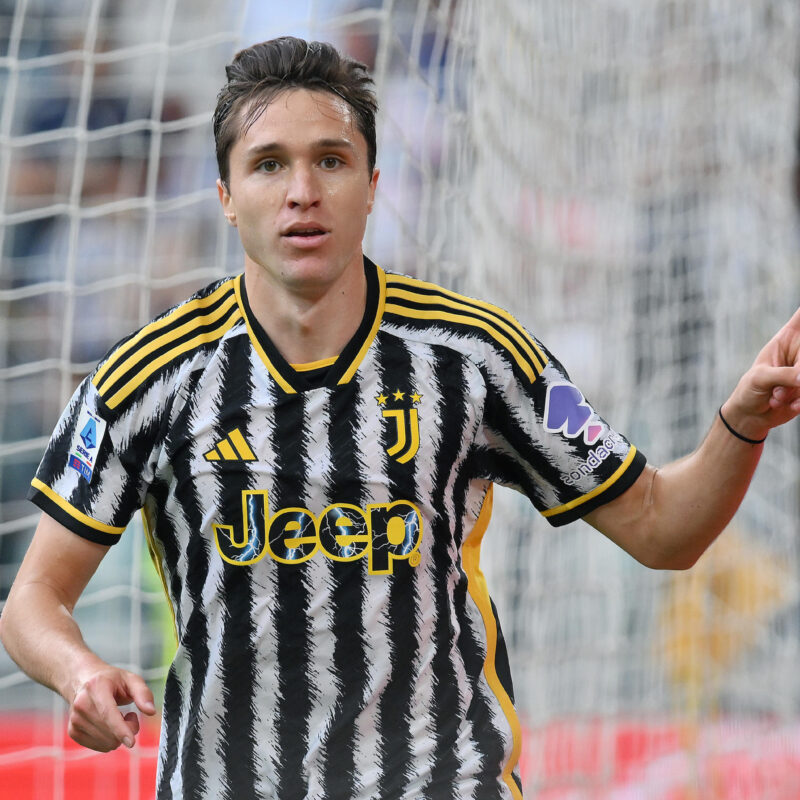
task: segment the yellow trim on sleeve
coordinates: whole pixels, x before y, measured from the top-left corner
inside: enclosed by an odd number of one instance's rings
[[[636,452],[635,446],[631,446],[629,453],[623,462],[615,472],[602,484],[586,494],[567,503],[557,507],[540,512],[543,517],[549,517],[569,511],[586,502],[604,492],[618,480],[623,475],[634,459]]]
[[[245,310],[241,294],[241,283],[244,279],[244,273],[235,281],[235,290],[241,314],[245,322],[250,340],[253,347],[261,359],[271,376],[282,389],[288,394],[295,394],[296,390],[284,379],[272,363],[258,340],[253,330]]]
[[[379,293],[378,304],[372,326],[361,347],[348,368],[338,381],[339,386],[348,383],[352,378],[365,356],[376,336],[380,326],[384,312],[386,297],[386,274],[380,267],[376,265],[377,276],[379,285]]]
[[[33,478],[31,485],[35,488],[40,491],[63,510],[76,520],[94,529],[104,533],[119,535],[124,532],[126,526],[120,527],[112,526],[98,521],[84,514],[74,507],[49,487],[37,478]]]
[[[484,674],[489,686],[496,696],[507,719],[512,733],[512,750],[502,772],[502,777],[515,800],[522,800],[522,795],[512,775],[514,769],[518,763],[521,751],[521,726],[512,702],[497,674],[495,661],[497,642],[497,627],[485,578],[480,567],[480,550],[482,539],[487,529],[491,516],[493,500],[493,485],[490,484],[477,520],[462,548],[462,561],[468,580],[468,592],[480,612],[486,630],[487,650],[484,665]]]

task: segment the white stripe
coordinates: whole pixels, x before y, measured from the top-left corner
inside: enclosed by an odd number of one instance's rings
[[[310,673],[307,678],[310,687],[311,711],[307,721],[311,733],[305,763],[308,779],[308,797],[325,798],[324,785],[325,747],[336,703],[342,689],[334,673],[334,637],[326,632],[333,630],[334,624],[331,593],[331,572],[334,564],[319,553],[306,564],[306,587],[310,600],[308,618],[312,632],[310,639]],[[330,486],[332,471],[328,430],[330,415],[328,406],[329,394],[328,390],[317,390],[306,394],[304,427],[307,439],[306,446],[307,457],[305,461],[306,485],[325,489]],[[337,499],[318,494],[306,497],[306,505],[317,518],[327,504]]]

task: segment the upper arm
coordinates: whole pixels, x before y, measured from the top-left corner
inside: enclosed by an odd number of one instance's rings
[[[91,542],[74,533],[47,514],[43,513],[31,543],[18,572],[9,596],[11,601],[15,592],[30,584],[44,584],[54,591],[66,608],[72,611],[81,594],[110,547]]]
[[[643,564],[647,566],[654,566],[659,562],[657,549],[654,539],[650,534],[648,522],[648,512],[652,506],[657,469],[648,464],[629,488],[607,503],[596,508],[583,517],[585,521]]]

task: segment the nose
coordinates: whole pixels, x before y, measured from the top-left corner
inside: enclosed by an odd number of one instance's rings
[[[313,167],[298,164],[291,172],[286,198],[287,204],[290,208],[312,208],[320,203],[320,190],[313,172]]]

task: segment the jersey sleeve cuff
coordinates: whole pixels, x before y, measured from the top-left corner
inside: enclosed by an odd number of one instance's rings
[[[563,505],[541,512],[543,516],[556,528],[581,518],[593,510],[609,502],[619,496],[633,484],[642,472],[647,462],[646,457],[632,445],[627,457],[613,475],[596,489]]]
[[[90,541],[104,545],[113,545],[119,541],[125,527],[112,526],[98,521],[84,514],[73,506],[44,483],[34,478],[28,492],[27,498],[55,520],[74,533]]]

